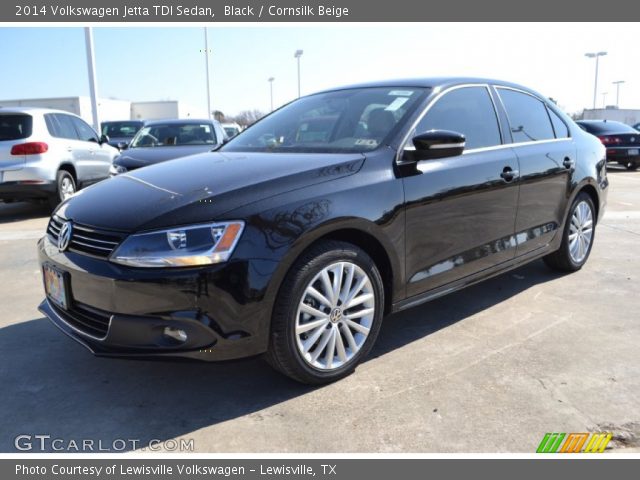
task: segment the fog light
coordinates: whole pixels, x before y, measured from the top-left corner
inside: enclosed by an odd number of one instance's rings
[[[174,339],[182,343],[184,343],[187,339],[187,335],[185,331],[184,330],[171,327],[165,327],[164,332],[163,332],[166,337],[169,337]]]

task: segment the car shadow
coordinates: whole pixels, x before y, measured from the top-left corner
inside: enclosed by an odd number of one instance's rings
[[[51,214],[51,207],[45,202],[23,202],[5,203],[0,201],[0,224],[10,223],[25,220],[49,217]]]
[[[115,439],[133,439],[144,445],[153,440],[168,440],[216,424],[247,415],[311,392],[315,388],[298,384],[277,373],[259,358],[223,363],[161,362],[96,358],[60,332],[45,319],[39,318],[0,328],[0,385],[3,392],[0,413],[0,452],[16,452],[15,439],[18,435],[48,435],[80,444],[84,440],[100,441],[105,448],[113,448]],[[421,306],[392,315],[385,320],[380,336],[370,358],[379,357],[499,303],[533,286],[559,277],[538,261],[511,272]],[[126,450],[132,449],[134,443],[126,443]]]

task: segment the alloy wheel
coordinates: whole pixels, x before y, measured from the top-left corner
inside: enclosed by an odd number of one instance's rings
[[[371,280],[361,267],[351,262],[337,262],[325,267],[313,278],[304,291],[296,313],[295,335],[298,351],[307,364],[315,368],[326,371],[338,369],[351,361],[361,349],[370,332],[375,314],[375,295]]]
[[[588,254],[593,236],[593,216],[592,211],[587,202],[582,201],[576,205],[572,216],[569,233],[569,252],[572,260],[578,264],[582,262]]]

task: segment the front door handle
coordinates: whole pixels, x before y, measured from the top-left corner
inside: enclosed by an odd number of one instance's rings
[[[563,161],[563,164],[566,169],[570,169],[574,167],[575,163],[570,157],[565,157]]]
[[[510,182],[514,180],[519,174],[519,170],[513,170],[511,167],[507,166],[508,167],[505,167],[500,175],[502,179],[506,182]]]

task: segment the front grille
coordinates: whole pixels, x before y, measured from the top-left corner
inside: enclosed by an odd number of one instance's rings
[[[107,335],[111,317],[109,313],[88,306],[78,302],[73,302],[68,310],[64,310],[60,308],[52,302],[49,302],[52,307],[61,318],[66,322],[78,330],[99,339],[103,339]]]
[[[124,238],[125,235],[119,232],[101,230],[79,224],[73,223],[72,234],[68,250],[103,258],[107,258]],[[59,233],[64,221],[56,216],[52,216],[47,229],[47,233],[54,244],[57,244]]]

